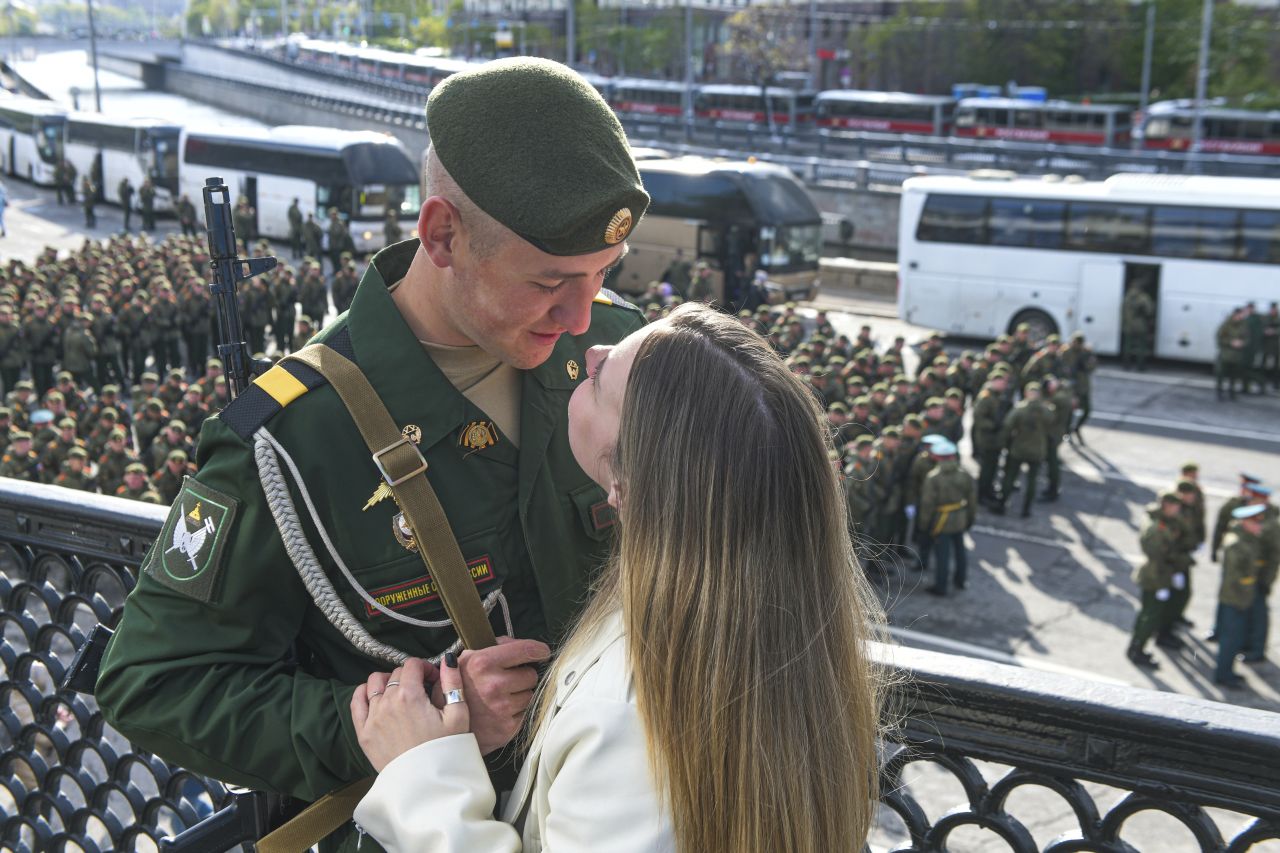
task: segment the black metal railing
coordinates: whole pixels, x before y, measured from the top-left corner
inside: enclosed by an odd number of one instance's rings
[[[1180,849],[1165,839],[1183,835],[1183,849],[1237,853],[1265,840],[1280,840],[1280,716],[1184,696],[1090,682],[1053,674],[918,650],[883,647],[883,664],[895,677],[894,722],[885,750],[884,794],[872,846],[903,851],[1023,851],[1120,853]],[[145,504],[0,478],[0,791],[0,851],[153,849],[161,837],[177,833],[228,802],[231,796],[220,783],[198,777],[133,746],[105,723],[92,698],[59,689],[65,669],[94,624],[115,625],[147,546],[159,531],[165,511]],[[1164,817],[1166,826],[1151,828],[1152,814]]]

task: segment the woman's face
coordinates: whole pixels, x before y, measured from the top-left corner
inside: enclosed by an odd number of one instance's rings
[[[568,430],[570,445],[576,461],[588,476],[608,492],[610,504],[618,508],[618,485],[609,464],[618,439],[620,420],[630,370],[642,342],[656,328],[666,325],[666,321],[658,321],[638,330],[614,346],[594,346],[586,352],[587,379],[574,391],[568,407],[569,419]]]

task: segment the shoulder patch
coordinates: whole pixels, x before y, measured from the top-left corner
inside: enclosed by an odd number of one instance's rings
[[[616,307],[623,308],[642,313],[639,307],[631,303],[615,292],[606,288],[602,288],[592,302],[599,304],[610,305]]]
[[[173,590],[205,603],[211,600],[217,580],[222,568],[221,556],[240,503],[237,499],[187,476],[157,540],[148,555],[144,569],[156,581]]]

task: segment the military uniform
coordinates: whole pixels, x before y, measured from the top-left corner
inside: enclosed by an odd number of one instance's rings
[[[0,459],[0,477],[6,477],[31,482],[41,482],[41,471],[39,458],[35,451],[29,449],[21,452],[14,445],[23,439],[19,437],[25,435],[28,442],[31,438],[30,434],[20,431],[12,436],[11,444],[6,453]]]
[[[1039,470],[1047,454],[1049,422],[1051,415],[1038,399],[1024,399],[1006,417],[1001,430],[1000,445],[1008,449],[999,503],[994,508],[1001,513],[1013,492],[1014,486],[1024,465],[1026,469],[1025,488],[1022,511],[1023,517],[1029,516]]]
[[[1067,383],[1058,383],[1056,387],[1046,398],[1046,404],[1051,414],[1048,423],[1046,455],[1048,478],[1048,487],[1043,496],[1045,500],[1057,500],[1060,494],[1061,482],[1061,469],[1060,452],[1062,443],[1070,428],[1074,407],[1074,393]]]
[[[287,217],[289,225],[289,239],[292,259],[298,259],[302,257],[303,230],[303,216],[297,199],[294,199],[287,211]]]
[[[12,392],[20,379],[22,367],[26,360],[25,342],[22,328],[11,319],[8,323],[0,324],[0,382],[5,393]]]
[[[1258,583],[1265,566],[1260,539],[1237,526],[1224,540],[1222,583],[1220,587],[1217,619],[1218,651],[1214,680],[1221,684],[1231,686],[1239,683],[1240,679],[1234,672],[1234,662],[1237,655],[1245,649],[1250,633],[1250,619],[1258,593]]]
[[[948,443],[935,444],[934,451],[937,455],[944,457],[925,479],[920,498],[919,521],[930,537],[934,551],[935,571],[935,584],[929,591],[939,595],[946,595],[949,589],[952,557],[955,562],[955,584],[958,589],[965,589],[967,577],[967,556],[964,534],[975,522],[977,503],[977,487],[971,475],[962,468],[955,457],[955,445]]]
[[[165,502],[161,496],[151,485],[147,478],[145,466],[135,462],[126,467],[127,474],[136,476],[138,485],[134,487],[130,487],[127,482],[120,485],[114,490],[114,496],[164,506]]]
[[[1146,369],[1146,362],[1153,350],[1154,332],[1153,324],[1156,311],[1155,303],[1141,286],[1132,286],[1125,295],[1122,305],[1122,364],[1127,368],[1132,366],[1141,371]]]
[[[1225,380],[1227,395],[1231,399],[1235,400],[1237,383],[1241,384],[1241,391],[1246,390],[1248,370],[1245,351],[1249,333],[1246,323],[1236,311],[1219,326],[1216,333],[1217,355],[1215,366],[1215,383],[1218,400],[1224,399],[1223,386]]]
[[[439,654],[456,642],[452,628],[407,624],[367,605],[356,586],[400,617],[443,621],[444,609],[421,555],[408,549],[394,499],[380,499],[384,482],[349,412],[332,386],[300,362],[286,361],[258,379],[202,431],[198,473],[186,481],[141,571],[102,664],[95,697],[111,725],[140,746],[197,772],[310,800],[373,772],[356,739],[348,708],[354,688],[387,662],[361,651],[326,619],[301,583],[268,504],[255,460],[255,434],[266,429],[293,462],[281,474],[315,496],[317,518],[355,583],[338,570],[328,546],[309,535],[319,565],[354,621],[380,642],[420,658]],[[566,430],[568,398],[585,378],[585,353],[592,345],[614,343],[643,324],[641,314],[604,293],[591,305],[588,331],[558,338],[545,362],[519,373],[519,436],[508,436],[451,383],[420,343],[387,291],[408,274],[420,244],[413,239],[382,250],[365,272],[350,310],[318,337],[356,364],[393,419],[416,445],[479,595],[504,597],[515,636],[555,641],[570,625],[611,543],[615,518],[603,489],[578,468]],[[493,63],[453,76],[433,89],[427,114],[434,155],[473,202],[545,252],[564,257],[602,251],[621,242],[648,205],[620,125],[595,90],[567,69],[547,61],[520,59]],[[517,174],[499,176],[472,155],[480,138],[509,141],[496,155]],[[356,830],[349,821],[328,844],[355,850]],[[570,192],[552,164],[568,164],[583,193]],[[498,120],[525,128],[523,135],[497,132],[490,125]],[[503,109],[474,109],[493,98]],[[299,504],[307,530],[312,513]],[[300,647],[306,656],[284,664]],[[545,196],[573,204],[541,203]]]
[[[126,232],[130,230],[132,210],[133,208],[132,202],[134,193],[134,189],[127,176],[121,179],[117,188],[117,192],[123,215],[123,228]]]
[[[1002,401],[1000,394],[993,387],[985,387],[978,394],[973,407],[971,439],[975,458],[979,465],[978,496],[981,501],[996,501],[995,482],[1001,449],[1000,438]]]
[[[386,213],[384,221],[384,247],[392,245],[402,239],[402,231],[395,210],[389,209]]]
[[[196,213],[195,208],[189,197],[184,194],[179,201],[177,205],[177,214],[181,229],[184,236],[196,236]]]
[[[1141,607],[1136,619],[1128,652],[1129,660],[1141,666],[1154,666],[1154,662],[1145,651],[1146,642],[1155,634],[1168,628],[1170,621],[1171,584],[1181,564],[1176,517],[1171,519],[1163,514],[1162,505],[1169,503],[1180,503],[1175,493],[1167,492],[1161,496],[1161,502],[1148,509],[1148,520],[1140,537],[1140,545],[1146,560],[1134,573],[1134,579],[1141,591]]]

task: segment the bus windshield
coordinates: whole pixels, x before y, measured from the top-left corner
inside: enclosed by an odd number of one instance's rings
[[[178,192],[178,142],[180,129],[176,127],[170,128],[151,128],[144,133],[142,143],[143,153],[150,156],[149,173],[156,185],[167,189],[176,196]]]
[[[38,125],[40,131],[36,141],[39,155],[45,163],[56,163],[61,157],[61,149],[63,134],[63,124],[57,121],[41,120]]]
[[[404,185],[389,185],[377,183],[364,185],[360,192],[359,219],[375,219],[384,217],[387,209],[397,210],[397,219],[417,219],[421,207],[420,192],[416,183]]]

